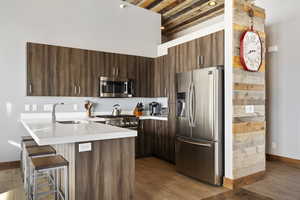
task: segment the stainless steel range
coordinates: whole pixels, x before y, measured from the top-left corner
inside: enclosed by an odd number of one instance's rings
[[[103,119],[104,120],[99,123],[103,123],[106,124],[123,128],[129,128],[127,129],[138,130],[139,120],[136,116],[132,115],[121,115],[117,116],[109,115],[98,115],[97,118]]]

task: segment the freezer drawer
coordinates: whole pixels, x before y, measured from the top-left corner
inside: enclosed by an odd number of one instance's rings
[[[181,137],[176,138],[176,169],[178,172],[190,177],[215,185],[222,185],[223,171],[223,162],[219,144],[218,142],[203,141],[199,142],[192,141]]]

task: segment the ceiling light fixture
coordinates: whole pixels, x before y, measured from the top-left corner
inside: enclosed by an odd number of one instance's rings
[[[210,6],[216,6],[217,4],[217,2],[215,1],[211,1],[207,4]]]
[[[161,25],[160,30],[164,30],[165,28],[166,27],[162,26]]]
[[[120,8],[126,8],[127,6],[128,5],[122,4],[120,4]]]

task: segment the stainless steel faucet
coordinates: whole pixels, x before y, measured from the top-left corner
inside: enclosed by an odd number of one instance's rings
[[[54,105],[53,103],[52,112],[52,123],[56,123],[56,106],[60,105],[64,105],[64,103],[55,103]]]

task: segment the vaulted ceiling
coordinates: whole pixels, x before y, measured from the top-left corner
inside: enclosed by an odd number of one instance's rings
[[[171,37],[173,34],[195,25],[216,16],[220,15],[224,13],[224,0],[124,0],[130,3],[138,6],[161,14],[162,18],[162,32],[163,36],[167,37]]]

